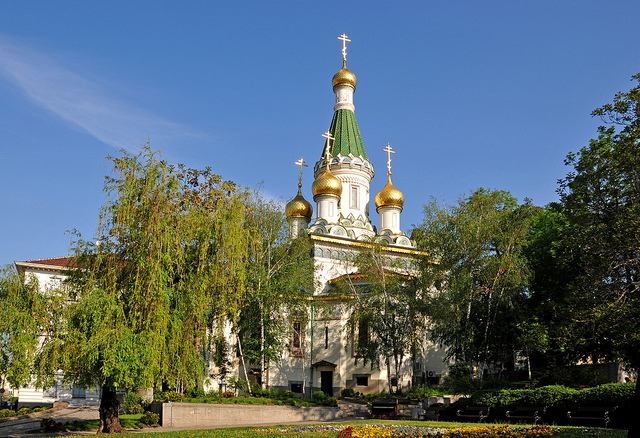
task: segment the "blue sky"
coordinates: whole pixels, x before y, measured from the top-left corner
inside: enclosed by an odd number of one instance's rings
[[[590,117],[590,112],[631,87],[630,76],[640,71],[640,1],[497,1],[323,2],[39,1],[4,0],[0,10],[0,263],[67,255],[71,238],[65,231],[76,228],[87,238],[92,238],[103,201],[103,177],[111,171],[105,157],[124,148],[134,153],[149,138],[166,160],[199,168],[209,166],[225,178],[250,187],[262,186],[267,196],[286,199],[295,196],[298,170],[294,162],[302,156],[311,164],[319,158],[333,112],[332,76],[341,66],[341,43],[336,37],[345,32],[352,41],[348,48],[348,68],[357,75],[356,115],[368,155],[376,168],[371,197],[385,185],[386,144],[393,146],[393,182],[406,195],[401,227],[406,230],[422,221],[422,206],[433,196],[451,203],[478,186],[509,190],[520,200],[529,196],[537,206],[556,200],[557,180],[568,173],[562,159],[594,138],[599,121]],[[307,168],[303,178],[303,194],[311,202],[312,171]],[[372,207],[372,222],[377,225],[379,218]]]

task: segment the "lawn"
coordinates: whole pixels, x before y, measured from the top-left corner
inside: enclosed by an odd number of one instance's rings
[[[316,425],[277,426],[216,429],[164,432],[160,435],[156,432],[119,434],[118,438],[199,438],[250,438],[265,437],[276,438],[280,437],[287,438],[303,437],[310,438],[385,438],[389,437],[402,438],[430,436],[440,438],[545,438],[549,437],[568,438],[626,438],[627,430],[571,428],[564,427],[554,428],[496,424],[477,425],[466,423],[368,420],[339,423],[327,423]]]

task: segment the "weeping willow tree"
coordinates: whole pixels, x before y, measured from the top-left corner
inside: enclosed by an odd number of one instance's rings
[[[180,384],[194,387],[202,382],[205,366],[202,351],[212,316],[225,312],[236,316],[243,300],[248,235],[243,225],[246,194],[244,190],[212,173],[211,169],[197,170],[167,164],[147,145],[137,156],[123,151],[121,157],[107,157],[113,165],[113,175],[106,178],[104,190],[109,198],[101,210],[96,240],[87,241],[79,237],[75,244],[74,266],[68,278],[68,304],[62,311],[63,329],[52,332],[34,362],[39,375],[51,375],[57,370],[63,370],[68,381],[87,387],[97,385],[102,389],[99,433],[121,432],[116,391],[154,386],[161,380],[173,386]]]

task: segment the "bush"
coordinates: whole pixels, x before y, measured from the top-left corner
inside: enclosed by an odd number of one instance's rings
[[[327,397],[322,403],[323,406],[334,407],[338,407],[338,402],[337,398],[333,397]]]
[[[313,401],[318,404],[322,404],[328,397],[323,391],[314,391],[312,397]]]
[[[356,395],[355,389],[346,387],[341,390],[341,397],[355,397]]]
[[[127,413],[135,415],[141,414],[145,412],[144,407],[143,409],[142,405],[134,405],[127,409]]]
[[[159,414],[148,411],[144,413],[145,414],[141,417],[140,421],[144,424],[149,426],[158,424],[160,417],[159,419]]]
[[[20,408],[17,412],[18,415],[27,415],[33,413],[33,410],[27,407],[22,407],[24,408]]]
[[[0,418],[4,418],[11,417],[16,415],[15,411],[14,411],[10,409],[3,409],[1,410],[0,411]]]
[[[51,418],[45,418],[40,421],[40,428],[42,432],[55,432],[59,431],[61,425],[62,424],[57,422]]]
[[[168,391],[166,392],[159,392],[154,394],[154,399],[159,401],[174,402],[178,402],[182,401],[182,395],[180,392],[172,391]]]
[[[133,412],[133,410],[138,410],[138,408],[142,409],[142,404],[143,400],[142,397],[134,392],[129,392],[125,394],[123,399],[124,411],[130,414],[143,413],[141,412]]]

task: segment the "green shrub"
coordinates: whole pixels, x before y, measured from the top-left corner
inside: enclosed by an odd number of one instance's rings
[[[134,392],[129,392],[124,395],[123,401],[124,409],[125,413],[134,414],[133,410],[137,410],[137,406],[138,407],[142,408],[142,404],[143,400],[142,397]],[[140,413],[142,412],[137,412]]]
[[[148,411],[144,413],[144,415],[140,418],[140,422],[144,424],[149,426],[158,424],[159,420],[159,414]]]
[[[182,394],[179,392],[173,391],[163,392],[164,397],[164,401],[173,402],[178,402],[182,401]]]
[[[338,407],[338,402],[337,398],[333,397],[327,397],[322,403],[323,406],[334,407]]]
[[[0,418],[4,418],[11,417],[16,415],[15,411],[14,411],[10,409],[3,409],[1,410],[0,411]]]
[[[328,396],[322,391],[314,391],[312,397],[313,401],[318,404],[322,404],[327,398]]]
[[[127,413],[135,415],[144,413],[145,412],[143,407],[141,406],[143,405],[134,405],[129,408]]]
[[[355,389],[346,387],[341,390],[341,396],[344,397],[355,397],[356,395]]]
[[[610,384],[606,384],[578,391],[576,400],[580,406],[614,406],[623,407],[630,406],[635,389],[635,383],[625,383],[619,384],[614,383]]]
[[[261,386],[256,384],[257,385],[252,385],[251,390],[253,396],[256,397],[270,397],[271,395],[270,391],[262,388]]]
[[[18,415],[27,415],[33,413],[33,410],[27,407],[22,407],[24,408],[20,408],[17,412]]]
[[[294,392],[290,390],[287,390],[283,392],[283,397],[288,398],[296,397]]]
[[[43,418],[40,422],[40,430],[43,432],[56,432],[60,430],[61,423],[55,421],[54,419],[50,418]]]
[[[46,407],[35,407],[37,408],[33,408],[33,412],[35,413],[36,412],[41,412],[46,410],[50,408]]]

